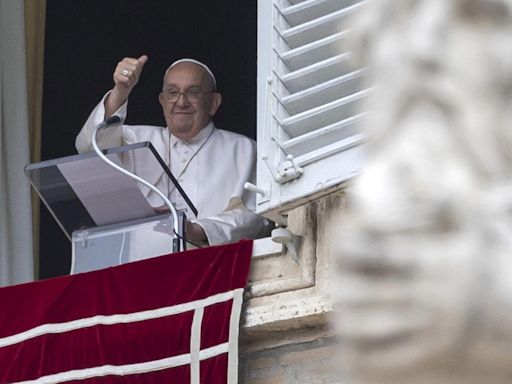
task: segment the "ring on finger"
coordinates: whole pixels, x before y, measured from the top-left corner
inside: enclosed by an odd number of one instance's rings
[[[126,77],[129,75],[129,70],[125,69],[124,69],[120,72],[121,74],[122,75]]]

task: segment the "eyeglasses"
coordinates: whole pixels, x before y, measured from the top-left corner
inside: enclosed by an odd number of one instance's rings
[[[207,93],[214,92],[214,89],[210,90],[204,91],[197,87],[192,87],[182,92],[176,88],[163,89],[162,93],[163,97],[164,97],[165,101],[174,103],[178,101],[179,97],[182,95],[186,97],[189,102],[194,103],[200,101],[203,94]]]

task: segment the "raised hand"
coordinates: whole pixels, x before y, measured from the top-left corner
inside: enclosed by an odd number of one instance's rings
[[[131,58],[127,57],[121,60],[117,65],[113,74],[114,86],[111,92],[105,100],[105,118],[109,117],[126,101],[132,90],[137,83],[139,79],[144,66],[148,59],[147,55],[143,55],[138,58]]]
[[[115,88],[118,88],[120,91],[129,93],[137,83],[144,66],[148,59],[147,55],[143,55],[138,58],[129,58],[127,57],[121,60],[117,65],[113,75],[113,79],[115,84]]]

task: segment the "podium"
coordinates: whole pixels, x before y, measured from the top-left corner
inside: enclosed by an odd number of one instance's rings
[[[95,152],[91,152],[30,164],[25,167],[25,172],[35,190],[58,224],[72,244],[72,258],[70,274],[92,271],[128,262],[180,251],[185,249],[184,229],[186,218],[184,211],[178,211],[178,230],[176,234],[172,215],[152,207],[148,201],[151,191],[105,163]],[[161,170],[163,177],[169,177],[190,207],[193,212],[197,211],[150,142],[145,142],[108,149],[101,152],[117,165],[132,164],[135,159],[144,164],[144,169],[137,169],[137,176],[144,178],[145,174],[155,174],[155,169]]]

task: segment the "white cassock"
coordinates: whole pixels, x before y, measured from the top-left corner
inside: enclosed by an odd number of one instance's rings
[[[102,130],[98,133],[98,143],[101,149],[147,141],[151,142],[163,160],[169,165],[172,172],[199,212],[196,218],[160,167],[149,166],[150,162],[142,156],[123,159],[124,166],[157,187],[168,196],[178,209],[185,209],[187,216],[204,229],[210,245],[220,244],[237,241],[242,238],[256,238],[262,236],[268,231],[270,221],[254,213],[256,200],[254,193],[244,190],[245,181],[254,182],[255,178],[256,146],[254,141],[242,135],[219,129],[211,121],[194,139],[185,142],[169,134],[169,130],[164,127],[141,125],[136,126],[122,125]],[[92,112],[76,139],[76,147],[79,153],[92,151],[91,135],[95,126],[104,120],[103,98]],[[141,185],[141,190],[153,207],[163,205],[162,200],[147,188]],[[124,119],[127,113],[127,102],[114,113]]]

